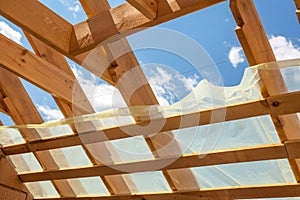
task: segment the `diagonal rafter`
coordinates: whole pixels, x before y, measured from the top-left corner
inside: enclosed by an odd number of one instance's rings
[[[127,0],[127,2],[128,2],[138,10],[144,15],[151,20],[157,17],[158,5],[158,0]]]
[[[73,26],[62,18],[57,15],[41,3],[35,0],[16,0],[12,1],[0,0],[0,13],[6,18],[57,50],[67,56],[72,57],[71,55],[77,55],[92,49],[100,43],[109,38],[121,32],[128,31],[127,34],[131,34],[134,32],[130,30],[140,27],[150,27],[184,15],[213,5],[224,1],[226,0],[177,0],[177,4],[181,8],[173,12],[169,5],[167,0],[160,0],[158,6],[157,16],[154,20],[150,20],[134,8],[128,3],[124,4],[101,13],[91,19],[85,21]]]
[[[276,59],[265,32],[255,7],[253,0],[230,0],[230,7],[237,24],[236,33],[244,50],[246,56],[250,65],[254,65],[269,62],[276,61]],[[296,114],[289,115],[280,117],[271,113],[272,120],[279,136],[283,142],[287,139],[296,139],[300,138],[299,132],[300,128],[300,123]],[[262,95],[267,98],[270,95],[280,94],[288,92],[279,68],[274,70],[264,70],[260,72],[260,74],[262,81],[261,85]],[[297,180],[300,181],[300,160],[289,160]]]
[[[5,70],[0,68],[0,85],[4,98],[4,102],[7,108],[8,108],[8,112],[15,124],[40,123],[44,122],[43,121],[40,115],[27,93],[21,82],[18,77]],[[59,168],[55,161],[49,152],[33,152],[35,156],[43,168],[44,169],[57,169]],[[52,182],[55,187],[62,196],[76,196],[71,187],[65,179],[60,181],[54,181]],[[29,142],[36,139],[40,139],[39,133],[35,130],[20,130],[21,133],[26,142]],[[77,187],[83,189],[80,183],[75,181],[74,183]]]

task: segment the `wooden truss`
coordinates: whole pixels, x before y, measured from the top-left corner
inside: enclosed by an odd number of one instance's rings
[[[19,129],[26,143],[1,147],[0,178],[0,199],[34,199],[22,182],[29,182],[50,180],[61,197],[44,199],[138,199],[219,199],[285,197],[293,197],[300,196],[300,184],[290,184],[227,188],[201,189],[190,169],[194,167],[244,162],[281,159],[288,159],[296,180],[300,182],[300,123],[295,113],[300,112],[300,92],[288,92],[279,70],[261,71],[261,92],[265,99],[155,120],[136,118],[136,124],[85,133],[89,141],[82,141],[80,128],[71,125],[74,135],[43,139],[35,129]],[[95,112],[80,87],[76,87],[76,97],[83,101],[72,102],[74,86],[79,85],[64,56],[82,66],[90,50],[100,44],[103,50],[98,52],[99,58],[109,61],[118,49],[129,49],[128,53],[110,62],[103,69],[92,65],[83,67],[119,89],[128,106],[142,106],[157,105],[158,102],[140,67],[134,73],[130,71],[139,64],[133,53],[128,42],[124,37],[145,28],[154,26],[192,12],[212,6],[226,0],[129,0],[116,8],[111,8],[106,0],[79,0],[88,17],[86,21],[73,25],[36,0],[0,0],[0,13],[7,19],[22,28],[35,53],[33,53],[0,34],[0,46],[2,50],[0,56],[0,111],[10,116],[16,125],[31,124],[42,124],[43,120],[18,77],[21,77],[51,94],[65,117],[69,118]],[[117,171],[115,167],[131,167],[136,172],[145,172],[155,170],[154,166],[170,162],[179,151],[179,144],[172,142],[172,152],[162,151],[156,152],[170,142],[174,136],[172,130],[221,122],[225,119],[211,121],[212,113],[224,110],[226,109],[225,121],[229,121],[264,115],[270,115],[283,144],[266,145],[212,152],[201,158],[200,154],[182,155],[161,170],[172,191],[167,193],[144,194],[134,195],[133,188],[128,186],[129,179],[124,177],[125,172]],[[111,165],[105,165],[93,157],[86,144],[105,141],[96,136],[104,133],[107,139],[114,140],[129,137],[121,128],[129,128],[133,129],[137,126],[144,126],[151,122],[158,123],[162,120],[166,121],[160,132],[151,137],[152,132],[140,132],[136,130],[136,135],[143,135],[154,156],[154,160],[138,161],[129,163],[115,164],[110,160]],[[236,33],[250,65],[254,65],[275,61],[275,57],[252,0],[230,0],[230,8],[237,24]],[[81,145],[93,166],[61,170],[48,150],[73,146]],[[110,194],[104,197],[76,197],[76,192],[66,179],[96,176],[101,178]],[[18,174],[10,167],[6,156],[32,152],[44,171]],[[197,118],[201,115],[200,123],[179,126],[181,117]],[[300,2],[295,0],[297,16],[300,22]],[[83,187],[79,181],[73,181],[77,188]],[[109,154],[108,149],[102,148],[103,154]],[[84,126],[94,126],[88,121]],[[140,83],[147,83],[135,90]],[[128,79],[121,79],[125,73]]]

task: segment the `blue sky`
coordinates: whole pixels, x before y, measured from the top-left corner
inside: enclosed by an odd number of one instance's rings
[[[238,85],[248,64],[234,31],[236,25],[229,8],[228,1],[214,6],[159,25],[160,28],[165,28],[179,32],[185,35],[192,40],[196,41],[207,52],[214,62],[222,76],[223,83],[226,86]],[[149,80],[151,80],[151,85],[161,104],[167,104],[174,103],[187,94],[195,87],[202,77],[186,60],[176,57],[172,53],[149,49],[135,52],[138,60],[144,67],[152,66],[150,71],[146,73]],[[293,0],[254,0],[255,3],[271,44],[278,59],[300,58],[300,27],[295,12],[295,6]],[[112,95],[114,88],[69,61],[71,66],[80,81],[87,83],[82,85],[83,89],[96,91],[90,96],[97,111],[104,110],[110,108],[112,103]],[[38,88],[23,80],[23,82],[26,88],[45,120],[61,118],[62,116],[51,96]],[[40,1],[73,24],[87,19],[78,1],[70,0],[42,0]],[[0,17],[0,32],[20,44],[29,49],[31,48],[21,30],[17,27],[2,17]],[[181,75],[177,81],[178,86],[168,77],[170,68],[176,73]],[[0,113],[0,119],[5,125],[12,124],[11,120],[6,116]],[[123,106],[125,105],[118,93],[115,101],[114,106]],[[110,2],[112,7],[117,6],[125,1],[120,0],[111,0]],[[172,92],[181,90],[182,94],[172,95]],[[156,63],[155,67],[152,63]]]

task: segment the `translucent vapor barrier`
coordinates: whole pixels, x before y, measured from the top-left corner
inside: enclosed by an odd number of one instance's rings
[[[115,193],[131,193],[129,194],[172,192],[162,169],[185,156],[196,155],[195,159],[205,159],[215,153],[229,151],[238,151],[246,148],[275,147],[281,143],[271,118],[270,113],[260,92],[260,73],[265,70],[281,70],[289,92],[299,91],[300,79],[295,74],[299,73],[300,59],[259,65],[246,69],[240,85],[231,87],[218,87],[203,79],[191,93],[175,104],[167,106],[144,106],[113,109],[93,114],[36,125],[30,124],[17,126],[1,127],[0,132],[1,143],[4,147],[25,143],[20,134],[25,130],[36,130],[40,133],[42,140],[34,142],[36,146],[41,142],[41,150],[8,156],[20,174],[43,171],[44,165],[36,159],[42,156],[49,156],[53,165],[46,170],[61,170],[83,168],[90,168],[101,165],[111,167],[128,163],[132,164],[139,162],[152,161],[172,156],[174,159],[164,165],[153,165],[153,170],[143,172],[133,169],[130,164],[123,168],[116,168],[123,173],[117,175],[107,173],[107,180],[104,181],[102,176],[89,176],[81,178],[67,178],[62,180],[42,181],[35,181],[26,183],[30,191],[37,197],[59,196],[55,182],[65,182],[71,186],[77,196],[109,196],[109,191],[104,182],[107,182],[113,186],[117,179],[127,187],[112,187]],[[198,189],[225,188],[258,185],[297,183],[287,159],[283,156],[267,160],[254,158],[249,159],[243,154],[235,154],[232,159],[234,163],[221,159],[211,162],[216,164],[207,164],[203,162],[196,166],[188,167],[195,180]],[[182,184],[183,189],[185,182],[173,176],[173,182]],[[170,174],[176,173],[182,169],[169,169]],[[74,134],[69,125],[77,129],[78,135]],[[153,146],[149,146],[150,140]]]

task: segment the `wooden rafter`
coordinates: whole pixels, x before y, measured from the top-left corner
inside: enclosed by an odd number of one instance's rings
[[[43,58],[43,59],[56,66],[71,76],[76,79],[71,69],[64,56],[51,47],[36,38],[28,33],[25,32],[25,34],[36,54]],[[67,118],[71,118],[75,116],[78,116],[86,114],[90,114],[95,112],[93,108],[89,103],[88,99],[85,96],[82,89],[79,84],[76,88],[76,92],[78,91],[82,94],[82,98],[84,98],[80,100],[87,102],[85,104],[86,110],[79,110],[74,106],[70,103],[66,103],[64,99],[61,99],[54,96],[53,97],[66,119]],[[81,145],[90,161],[94,165],[99,164],[103,164],[96,161],[85,145]],[[106,156],[112,163],[112,159],[110,158],[110,154],[108,150],[104,144],[104,148],[100,149],[108,156]],[[80,132],[80,126],[74,126],[73,124],[72,128],[75,134],[79,134],[77,133]],[[102,179],[105,184],[108,191],[112,190],[109,184],[106,184],[106,180],[103,176]],[[88,127],[95,126],[91,123],[87,125]]]
[[[83,113],[89,113],[90,108],[89,103],[85,100],[85,96],[83,92],[78,90],[75,93],[75,88],[78,89],[78,83],[75,77],[67,73],[56,66],[35,55],[28,50],[3,36],[4,35],[0,35],[0,49],[6,49],[6,51],[0,54],[0,66],[27,80],[37,86],[43,89],[51,94],[55,96],[63,99],[71,104]],[[78,101],[73,101],[75,96]]]
[[[236,33],[244,50],[246,56],[250,65],[254,65],[268,62],[277,61],[274,54],[255,7],[253,0],[230,0],[230,7],[237,24]],[[278,116],[271,113],[272,120],[279,136],[283,142],[288,139],[296,139],[300,138],[299,132],[300,128],[300,123],[296,114],[278,117]],[[259,72],[262,80],[261,88],[262,94],[265,97],[288,92],[279,68],[274,70],[266,70]],[[300,160],[289,160],[297,180],[300,181]]]
[[[144,15],[151,20],[157,17],[158,1],[159,0],[127,0],[127,2],[128,2],[138,10]]]
[[[18,77],[5,70],[0,68],[0,85],[1,89],[4,93],[4,102],[12,119],[16,124],[37,123],[43,123],[43,120],[30,98]],[[48,151],[42,152],[33,152],[43,169],[59,169],[59,168],[54,159]],[[62,196],[77,196],[67,181],[63,180],[61,181],[54,181],[52,182]],[[20,130],[21,133],[26,142],[41,138],[39,134],[36,130]],[[78,188],[82,188],[80,182],[74,182]]]
[[[161,124],[161,120],[165,122],[165,124],[161,131],[171,131],[179,128],[182,118],[191,118],[200,117],[198,124],[192,123],[186,123],[180,128],[185,128],[221,122],[253,117],[270,114],[270,107],[274,105],[268,105],[268,100],[272,102],[276,101],[285,103],[281,105],[279,104],[277,112],[278,115],[284,115],[294,113],[300,111],[299,102],[300,96],[299,92],[293,92],[295,93],[284,94],[271,97],[267,100],[262,100],[234,105],[220,108],[192,113],[161,119],[157,119],[156,123]],[[71,135],[33,141],[29,143],[2,147],[2,151],[7,155],[29,152],[39,151],[78,145],[83,141],[80,140],[85,138],[85,136],[80,138],[79,136]],[[86,143],[95,142],[101,142],[105,139],[97,137],[101,134],[105,133],[108,140],[120,139],[129,137],[125,130],[134,130],[134,127],[139,126],[147,125],[150,121],[143,121],[141,122],[137,122],[136,125],[130,125],[104,129],[98,132],[86,133]],[[225,119],[216,120],[212,122],[211,119],[212,113],[215,113],[226,110],[226,114]],[[147,132],[139,133],[142,134],[152,134],[151,129]],[[285,106],[289,106],[286,110]]]
[[[300,22],[300,0],[294,0],[296,7],[296,14],[298,18],[299,24]]]
[[[104,46],[106,53],[110,59],[114,63],[114,67],[109,70],[112,78],[123,97],[128,106],[150,105],[154,105],[158,104],[158,102],[132,50],[128,42],[125,38],[121,38],[120,40],[109,43]],[[153,153],[155,157],[161,156],[156,151],[166,145],[172,146],[172,152],[179,152],[180,150],[179,146],[176,142],[172,142],[173,136],[171,132],[169,132],[164,135],[151,138],[146,138],[147,145]],[[183,170],[180,172],[173,171],[174,176],[183,176],[181,183],[181,185],[191,188],[198,188],[198,185],[192,173],[188,170]],[[106,0],[107,5],[103,6],[104,1],[97,6],[98,10],[96,12],[94,8],[89,9],[92,5],[94,6],[97,4],[94,2],[81,0],[85,5],[85,10],[93,16],[107,11],[109,6]],[[172,190],[176,190],[177,189],[172,180],[172,178],[167,172],[163,171],[163,173],[169,184]],[[119,58],[116,52],[122,51],[127,52]],[[139,121],[139,118],[135,118],[135,120]],[[169,137],[165,137],[166,134]]]
[[[5,17],[28,32],[46,43],[65,55],[82,53],[92,49],[100,43],[118,33],[134,29],[140,27],[150,27],[184,15],[213,5],[224,1],[226,0],[178,0],[177,2],[180,7],[180,9],[174,12],[172,10],[169,6],[166,0],[159,1],[158,7],[157,18],[153,20],[150,20],[130,5],[127,3],[102,13],[88,20],[73,26],[62,18],[57,15],[41,3],[34,0],[17,0],[13,1],[0,0],[0,13]],[[134,32],[129,32],[125,34],[131,34]],[[60,41],[56,39],[60,37]]]

